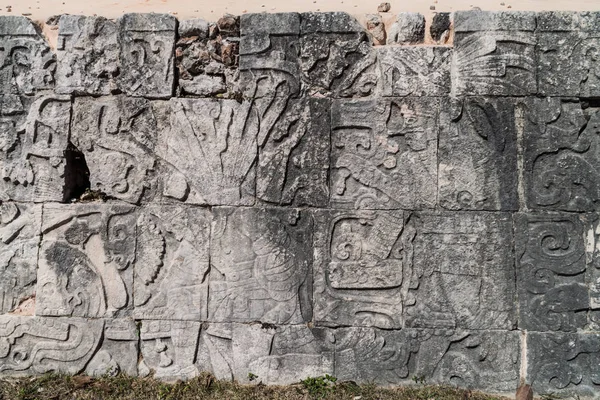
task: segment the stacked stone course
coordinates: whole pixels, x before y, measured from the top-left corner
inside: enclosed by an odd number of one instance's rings
[[[204,371],[245,382],[252,373],[268,384],[287,384],[310,376],[335,375],[339,379],[390,385],[410,383],[414,378],[495,392],[514,392],[521,381],[531,383],[536,392],[598,397],[600,386],[600,100],[600,13],[454,12],[452,45],[415,45],[414,33],[395,26],[387,46],[373,46],[373,39],[356,20],[344,13],[258,14],[224,17],[214,24],[156,14],[127,14],[117,21],[96,17],[63,15],[58,21],[58,41],[55,51],[25,17],[0,17],[0,97],[0,377],[34,375],[48,372],[147,375],[168,379],[191,378]],[[448,41],[448,31],[438,31],[435,40]],[[386,37],[380,21],[370,21],[380,34]]]

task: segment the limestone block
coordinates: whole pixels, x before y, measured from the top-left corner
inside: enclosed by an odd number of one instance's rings
[[[445,12],[437,12],[433,17],[431,25],[429,29],[430,35],[434,42],[439,43],[443,43],[447,42],[450,36],[450,31],[452,23],[451,18],[451,13]]]
[[[517,123],[522,122],[516,118],[515,100],[505,98],[488,98],[470,97],[466,99],[457,99],[451,98],[443,104],[440,116],[440,130],[438,154],[439,161],[438,176],[439,203],[441,207],[451,210],[500,210],[505,211],[518,210]]]
[[[437,184],[438,99],[433,98],[416,98],[409,97],[384,100],[335,100],[332,105],[332,144],[330,188],[331,194],[330,205],[334,207],[364,209],[416,209],[433,208],[436,204]]]
[[[529,209],[544,209],[570,211],[595,211],[600,201],[600,177],[598,173],[600,166],[600,114],[596,105],[564,99],[556,98],[538,98],[530,100],[526,111],[524,141],[524,189]]]
[[[63,201],[65,189],[65,168],[66,162],[64,153],[68,146],[71,102],[69,96],[47,95],[40,95],[34,99],[23,99],[27,104],[23,110],[24,114],[17,114],[0,118],[0,171],[1,175],[0,186],[0,200],[10,200],[28,202]]]
[[[371,34],[373,43],[375,45],[385,45],[386,41],[386,34],[385,25],[382,18],[380,14],[368,14],[366,17],[366,25],[367,31]]]
[[[413,12],[402,12],[397,15],[396,20],[390,28],[387,44],[415,45],[423,43],[425,38],[425,18],[422,14]]]
[[[137,222],[137,237],[136,256],[134,268],[134,301],[135,305],[134,316],[138,319],[183,320],[206,320],[208,288],[206,277],[209,269],[209,238],[211,217],[207,210],[185,206],[166,206],[146,206],[139,214]]]
[[[36,205],[5,202],[0,205],[0,314],[12,312],[24,301],[35,295],[35,287],[37,279],[37,271],[38,249],[40,239],[42,206]]]
[[[173,95],[174,83],[174,63],[173,52],[175,44],[177,21],[174,16],[166,14],[125,14],[119,20],[119,33],[121,69],[119,86],[123,92],[129,95],[151,98],[168,98]]]
[[[101,17],[70,15],[61,15],[59,22],[59,26],[57,50],[56,93],[87,95],[107,95],[117,91],[117,78],[120,73],[119,62],[118,27],[116,22]]]
[[[152,320],[142,320],[140,329],[141,351],[141,358],[138,368],[140,376],[146,376],[153,372],[156,378],[169,380],[184,379],[190,379],[201,373],[194,364],[201,326],[200,322],[186,321]]]
[[[315,225],[318,229],[315,234],[314,255],[314,290],[315,324],[327,326],[373,326],[388,329],[401,328],[403,324],[403,307],[411,280],[412,266],[412,242],[414,231],[411,226],[404,227],[405,216],[402,211],[365,211],[320,210],[315,212]]]
[[[209,322],[247,322],[260,321],[264,323],[285,324],[297,324],[312,320],[312,281],[311,277],[312,261],[312,237],[313,221],[309,212],[294,209],[242,208],[213,208],[214,217],[211,233],[210,257],[211,263],[209,290]]]
[[[581,331],[587,329],[600,330],[600,285],[600,272],[597,268],[598,251],[597,236],[599,223],[597,214],[537,213],[522,213],[515,217],[517,245],[516,251],[518,271],[517,278],[520,307],[520,327],[532,331]]]
[[[121,96],[98,98],[83,97],[75,99],[73,111],[72,143],[83,153],[90,172],[90,183],[92,189],[101,191],[112,197],[135,204],[139,203],[144,195],[157,185],[148,174],[155,168],[156,158],[154,152],[157,142],[158,130],[169,123],[167,103],[153,102],[143,99]]]
[[[457,328],[474,330],[497,329],[512,329],[516,327],[515,271],[513,251],[512,219],[508,213],[463,212],[441,213],[422,212],[412,216],[411,220],[415,225],[416,233],[414,245],[412,280],[406,302],[406,326],[417,328]]]
[[[239,103],[233,100],[197,99],[177,98],[169,102],[170,124],[168,129],[160,130],[156,152],[162,165],[161,176],[162,195],[165,199],[193,204],[224,205],[252,205],[254,201],[256,174],[257,143],[261,121],[256,109],[251,101]]]
[[[329,168],[330,138],[330,102],[326,99],[309,98],[301,100],[290,100],[285,105],[285,109],[273,118],[262,118],[266,122],[274,121],[272,127],[261,126],[257,172],[256,194],[258,199],[271,203],[284,205],[326,207],[329,200],[328,178]]]
[[[456,77],[453,81],[453,93],[457,95],[518,96],[535,94],[537,90],[535,56],[535,36],[536,18],[533,12],[503,12],[459,11],[454,14],[455,34],[453,60],[456,70]]]
[[[240,76],[245,96],[257,98],[268,97],[285,97],[297,95],[300,90],[300,74],[299,53],[300,15],[296,13],[278,13],[270,14],[263,13],[259,14],[245,14],[240,17],[241,38],[240,45]]]
[[[9,115],[22,112],[23,106],[20,99],[21,95],[32,95],[39,90],[54,88],[54,74],[56,67],[56,58],[43,38],[36,30],[33,24],[29,19],[19,16],[0,16],[0,45],[3,62],[0,72],[0,95],[1,101],[0,114]]]
[[[36,375],[53,372],[58,373],[76,374],[84,372],[95,375],[108,374],[113,375],[121,371],[136,376],[135,364],[137,360],[137,334],[133,321],[71,318],[57,318],[10,316],[0,316],[0,370],[4,376],[23,376]]]
[[[550,395],[564,397],[598,398],[600,386],[597,366],[600,361],[600,336],[596,333],[543,333],[531,332],[527,337],[528,358],[527,379],[531,383],[535,393],[541,395]]]
[[[379,62],[381,67],[381,74],[383,86],[383,96],[442,96],[450,93],[450,63],[452,55],[452,49],[448,47],[410,47],[381,47],[377,48]]]
[[[598,49],[600,45],[600,12],[542,12],[538,14],[538,28],[537,34],[538,78],[539,90],[541,94],[551,96],[563,96],[596,97],[600,96],[600,69],[598,61]]]
[[[97,318],[121,316],[129,314],[132,306],[133,263],[135,258],[135,223],[136,217],[133,206],[112,204],[94,203],[88,204],[67,205],[49,204],[44,205],[42,226],[43,240],[40,250],[36,303],[36,315],[47,316],[72,316]]]
[[[302,13],[300,28],[300,64],[303,82],[309,92],[327,93],[334,97],[361,97],[375,94],[379,81],[377,65],[377,54],[372,45],[371,40],[361,25],[350,15],[340,12],[331,12],[327,13]]]

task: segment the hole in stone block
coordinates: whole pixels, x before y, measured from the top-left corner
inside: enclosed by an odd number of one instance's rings
[[[81,195],[85,193],[90,187],[90,182],[89,177],[90,173],[83,153],[76,148],[70,141],[65,154],[66,163],[65,172],[65,188],[63,202],[69,202],[75,199],[79,199]]]

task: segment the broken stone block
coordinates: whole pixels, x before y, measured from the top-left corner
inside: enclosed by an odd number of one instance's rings
[[[331,194],[330,205],[334,207],[362,209],[423,209],[435,207],[437,194],[437,170],[438,100],[434,98],[419,98],[408,97],[383,100],[335,100],[332,105],[332,146],[330,188]]]
[[[600,201],[600,177],[597,172],[600,168],[600,113],[596,104],[557,98],[536,98],[528,101],[525,114],[524,137],[524,189],[528,207],[532,209],[541,209],[571,211],[595,211]]]
[[[155,378],[172,380],[179,379],[190,379],[196,377],[200,372],[194,363],[201,327],[201,322],[185,321],[153,320],[142,320],[140,329],[141,351],[141,358],[138,368],[140,376],[146,376],[152,373]]]
[[[374,45],[386,45],[386,35],[385,26],[382,19],[380,15],[374,14],[368,14],[366,24],[367,30],[372,36]]]
[[[213,220],[211,234],[211,265],[209,289],[209,322],[250,322],[257,321],[276,324],[300,324],[311,320],[312,286],[311,272],[312,264],[312,217],[309,212],[295,209],[241,208],[222,207],[213,209]]]
[[[329,200],[328,182],[330,139],[330,100],[312,98],[300,100],[290,100],[282,105],[286,107],[279,115],[263,120],[274,123],[272,127],[261,125],[261,132],[260,136],[256,194],[258,199],[271,203],[284,205],[326,207]],[[269,113],[273,112],[272,104],[268,103]]]
[[[452,49],[448,47],[381,47],[377,49],[381,71],[383,96],[444,96],[450,94],[450,63],[452,55]]]
[[[18,307],[25,301],[32,299],[35,295],[35,287],[37,280],[37,265],[41,228],[41,205],[36,205],[8,202],[3,202],[0,207],[0,314],[16,312]]]
[[[518,185],[517,150],[517,125],[523,122],[517,119],[515,101],[507,98],[490,98],[470,97],[466,99],[449,98],[442,106],[440,117],[440,130],[438,154],[439,162],[438,174],[439,202],[441,207],[451,210],[487,210],[506,211],[517,210],[519,206],[517,190]]]
[[[296,96],[300,90],[300,76],[299,53],[300,15],[296,13],[282,13],[268,14],[262,13],[260,14],[243,14],[240,19],[241,38],[240,45],[240,78],[246,97],[261,98]]]
[[[128,205],[92,204],[67,205],[49,204],[44,205],[42,225],[43,240],[40,250],[36,302],[36,315],[45,316],[71,316],[95,318],[123,316],[129,314],[132,306],[133,263],[135,259],[135,223],[136,217],[133,207]]]
[[[65,190],[65,169],[66,165],[65,152],[68,146],[71,102],[69,96],[47,95],[40,95],[33,100],[28,98],[24,114],[11,115],[0,120],[0,171],[2,179],[0,181],[0,200],[10,200],[28,202],[63,201]]]
[[[302,13],[300,28],[300,65],[304,84],[309,93],[329,94],[333,97],[362,97],[375,94],[379,81],[378,71],[376,63],[377,55],[367,34],[359,23],[349,14],[338,12],[328,13]]]
[[[600,97],[600,71],[598,67],[597,51],[600,46],[600,38],[598,34],[598,27],[600,23],[600,12],[540,12],[538,16],[537,48],[539,92],[544,95],[554,96]]]
[[[389,329],[398,329],[403,327],[403,310],[407,292],[411,283],[412,261],[412,240],[414,236],[414,228],[404,225],[406,217],[402,211],[360,211],[320,210],[315,212],[315,225],[319,230],[315,233],[314,256],[314,302],[315,324],[323,326],[368,326]]]
[[[139,14],[134,13],[123,15],[119,20],[119,36],[121,69],[119,86],[124,93],[133,96],[151,98],[169,98],[173,95],[174,83],[174,64],[173,53],[175,42],[177,21],[174,16],[166,14]]]
[[[185,19],[178,22],[178,36],[181,38],[185,37],[196,36],[200,39],[204,39],[208,37],[209,33],[209,25],[207,21],[197,18],[199,19]]]
[[[566,397],[596,398],[600,389],[597,365],[600,354],[600,336],[596,333],[564,333],[552,332],[542,333],[532,332],[527,335],[528,360],[527,367],[527,378],[536,393],[543,396],[548,395]]]
[[[596,234],[600,222],[597,214],[539,213],[521,213],[515,217],[516,235],[517,285],[519,294],[520,312],[520,327],[529,331],[581,331],[587,329],[597,330],[600,326],[600,286],[600,272],[596,269],[598,255]]]
[[[432,23],[429,29],[431,37],[435,42],[439,42],[444,43],[448,40],[451,26],[450,13],[446,12],[439,12],[441,13],[436,13],[433,17]]]
[[[170,127],[159,131],[158,143],[156,153],[159,157],[162,168],[161,177],[162,196],[166,199],[194,204],[223,205],[254,205],[257,147],[260,119],[252,102],[239,103],[234,100],[196,99],[179,98],[170,100]]]
[[[145,99],[122,96],[98,98],[83,97],[75,99],[73,109],[73,125],[71,133],[71,141],[78,150],[82,152],[90,172],[90,184],[92,189],[101,191],[109,196],[132,203],[137,204],[141,201],[143,196],[158,184],[152,180],[150,172],[154,170],[156,162],[157,130],[169,124],[169,117],[165,114],[168,109],[167,103],[159,102],[151,102]]]
[[[456,79],[453,79],[453,92],[457,95],[511,96],[523,96],[537,93],[535,54],[535,39],[536,15],[532,12],[504,12],[460,11],[453,14],[455,30],[453,61],[456,67]]]
[[[455,328],[476,330],[495,329],[511,330],[516,327],[515,291],[514,284],[515,268],[512,247],[513,240],[511,216],[507,213],[472,213],[460,212],[433,213],[423,212],[412,215],[411,222],[415,224],[416,234],[414,239],[412,257],[413,268],[404,275],[411,281],[406,298],[406,326],[416,328]]]
[[[396,22],[391,26],[388,33],[387,42],[388,45],[393,44],[409,45],[420,44],[424,42],[425,34],[425,18],[421,13],[407,12],[402,12],[397,15]]]
[[[84,95],[107,95],[118,91],[117,78],[120,73],[119,62],[118,30],[116,22],[100,17],[91,17],[71,15],[62,15],[59,19],[57,52],[56,93]]]
[[[134,320],[122,318],[105,320],[103,337],[101,346],[95,353],[87,365],[84,373],[90,376],[103,377],[109,376],[114,377],[120,374],[124,374],[130,376],[138,376],[137,368],[139,353],[138,343],[139,339],[138,329]]]
[[[137,235],[136,258],[134,269],[134,298],[135,306],[134,315],[136,319],[181,320],[206,320],[208,288],[206,278],[209,268],[209,239],[211,218],[207,210],[178,205],[174,206],[148,206],[139,212],[137,223]]]

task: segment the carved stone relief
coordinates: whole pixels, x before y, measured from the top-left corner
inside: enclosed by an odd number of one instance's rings
[[[71,316],[97,318],[122,316],[130,313],[132,306],[133,263],[135,258],[135,216],[133,206],[98,204],[63,205],[45,204],[42,224],[43,242],[40,249],[36,304],[36,315],[49,316]]]

